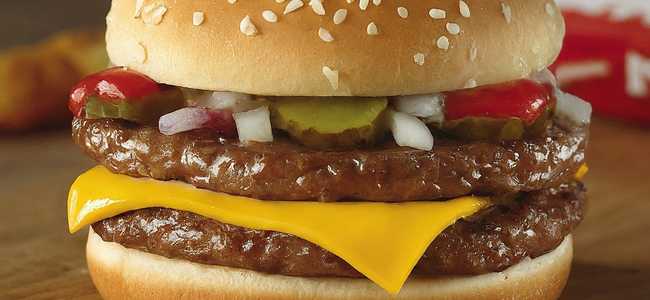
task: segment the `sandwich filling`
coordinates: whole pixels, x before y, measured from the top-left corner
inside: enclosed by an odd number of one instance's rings
[[[397,293],[409,276],[469,275],[500,271],[528,257],[536,257],[552,251],[582,219],[585,198],[583,185],[579,182],[585,171],[584,158],[591,109],[585,102],[558,90],[549,71],[524,79],[500,84],[425,95],[378,97],[286,97],[192,90],[159,84],[141,74],[122,68],[115,68],[88,77],[74,88],[69,107],[74,114],[73,139],[85,152],[102,165],[80,176],[71,189],[68,206],[71,232],[90,224],[103,240],[172,258],[293,276],[367,277],[391,293]]]

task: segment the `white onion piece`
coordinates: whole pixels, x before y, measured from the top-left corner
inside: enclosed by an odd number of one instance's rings
[[[389,109],[388,114],[389,125],[396,143],[400,146],[409,147],[421,150],[425,150],[429,151],[432,150],[434,141],[432,133],[426,125],[418,118],[402,112],[396,112]]]
[[[159,120],[159,130],[162,134],[171,135],[196,129],[201,128],[210,120],[210,116],[208,110],[204,108],[190,107],[186,107],[162,116]]]
[[[207,93],[193,100],[193,105],[216,110],[230,110],[234,112],[240,112],[254,109],[260,106],[259,102],[254,100],[253,95],[233,92],[210,92],[212,93]]]
[[[567,120],[575,124],[589,124],[591,119],[592,109],[591,104],[573,95],[563,92],[556,88],[555,93],[557,101],[556,110],[555,114],[559,121],[563,121]]]
[[[554,87],[558,87],[558,82],[556,76],[548,69],[544,69],[544,70],[534,73],[531,75],[531,79],[539,83],[544,84],[549,84]]]
[[[416,117],[425,118],[430,121],[441,123],[444,121],[444,113],[443,109],[444,99],[444,95],[437,93],[435,94],[404,96],[398,96],[393,103],[397,111],[409,114]]]
[[[270,112],[268,106],[263,106],[256,109],[244,112],[235,113],[233,116],[235,121],[240,141],[245,142],[253,141],[258,142],[273,142],[273,136],[270,118]]]

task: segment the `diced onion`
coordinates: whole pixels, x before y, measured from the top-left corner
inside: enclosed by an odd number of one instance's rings
[[[204,108],[190,107],[186,107],[163,116],[159,120],[159,130],[162,134],[171,135],[200,128],[211,119],[208,110]]]
[[[211,92],[203,95],[192,100],[194,105],[215,110],[229,110],[236,112],[248,111],[256,108],[260,106],[259,101],[254,100],[253,95],[233,92]]]
[[[421,120],[414,116],[401,112],[389,110],[388,113],[389,125],[395,140],[399,146],[409,147],[421,150],[425,150],[429,151],[432,150],[434,141],[432,133],[429,129]]]
[[[235,120],[239,138],[243,142],[255,141],[256,142],[273,142],[273,136],[270,118],[270,112],[268,106],[263,106],[256,109],[244,112],[235,113],[233,116]]]
[[[554,87],[558,87],[558,82],[556,77],[549,69],[545,69],[543,70],[532,74],[531,79],[537,82],[544,84],[549,84]]]
[[[556,88],[555,93],[557,101],[556,110],[555,114],[559,121],[563,121],[567,120],[575,124],[589,124],[591,119],[592,109],[591,104],[573,95],[563,92]]]
[[[393,103],[396,110],[416,117],[424,118],[432,122],[442,123],[444,120],[444,112],[443,108],[444,102],[444,96],[441,94],[435,93],[437,94],[402,96],[396,97]]]

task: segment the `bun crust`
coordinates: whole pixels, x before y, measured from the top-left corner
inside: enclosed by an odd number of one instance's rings
[[[143,73],[162,83],[197,89],[231,91],[262,95],[301,96],[385,96],[418,94],[459,89],[475,83],[479,85],[498,83],[522,78],[551,64],[561,49],[565,28],[560,11],[552,0],[464,0],[469,8],[469,18],[462,15],[458,0],[398,2],[408,11],[408,17],[401,18],[396,1],[385,1],[376,7],[371,0],[366,10],[360,10],[359,1],[349,4],[344,1],[323,1],[325,16],[320,16],[303,0],[304,6],[286,15],[282,13],[290,1],[279,4],[274,1],[239,1],[230,5],[228,1],[200,0],[188,1],[166,0],[146,1],[140,17],[136,17],[136,0],[113,0],[111,10],[107,18],[107,45],[109,56],[115,65],[126,66]],[[255,36],[246,36],[240,29],[240,23],[248,15],[258,31]],[[323,72],[324,65],[338,72],[340,86],[336,90]],[[341,24],[335,25],[332,17],[338,9],[347,9],[347,16]],[[262,16],[263,10],[272,10],[278,18],[276,23],[267,22]],[[433,7],[445,11],[445,19],[435,19],[428,13]],[[325,43],[319,36],[319,27],[328,30],[333,40]],[[376,26],[378,35],[367,34],[371,21]],[[448,50],[443,50],[445,44],[443,36],[449,40]],[[406,10],[400,9],[403,17]]]
[[[96,286],[104,299],[223,299],[233,300],[266,299],[328,300],[402,299],[555,299],[559,297],[569,275],[573,252],[571,236],[566,237],[562,244],[552,252],[532,260],[527,260],[502,272],[476,276],[409,280],[397,297],[393,298],[381,289],[366,279],[320,278],[303,278],[264,274],[252,271],[215,266],[207,266],[180,260],[170,259],[127,248],[115,243],[104,242],[91,229],[87,245],[87,259],[90,273]]]

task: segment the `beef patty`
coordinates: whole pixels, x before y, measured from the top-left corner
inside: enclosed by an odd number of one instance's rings
[[[114,172],[136,177],[149,177],[161,180],[181,180],[204,189],[267,200],[319,200],[323,201],[356,200],[391,202],[445,199],[469,194],[496,195],[549,188],[571,180],[583,161],[588,135],[588,128],[574,128],[569,131],[556,127],[549,128],[546,137],[529,140],[494,143],[438,139],[433,151],[422,151],[397,146],[391,141],[378,147],[345,151],[321,151],[302,147],[281,136],[272,143],[254,143],[243,146],[237,141],[220,138],[209,131],[196,131],[167,136],[160,134],[157,128],[132,124],[125,121],[105,119],[99,120],[75,119],[73,123],[73,138],[88,155]]]
[[[277,232],[249,229],[222,223],[192,213],[161,208],[150,208],[127,213],[93,224],[93,229],[104,241],[116,242],[125,246],[168,257],[183,259],[199,263],[249,269],[263,272],[296,276],[317,276],[362,277],[359,273],[340,258],[316,245],[295,236]],[[584,186],[579,183],[562,184],[561,186],[523,194],[514,200],[492,206],[467,219],[461,220],[449,227],[432,242],[413,271],[418,276],[479,274],[504,270],[527,257],[537,257],[555,249],[582,219],[586,198]]]

